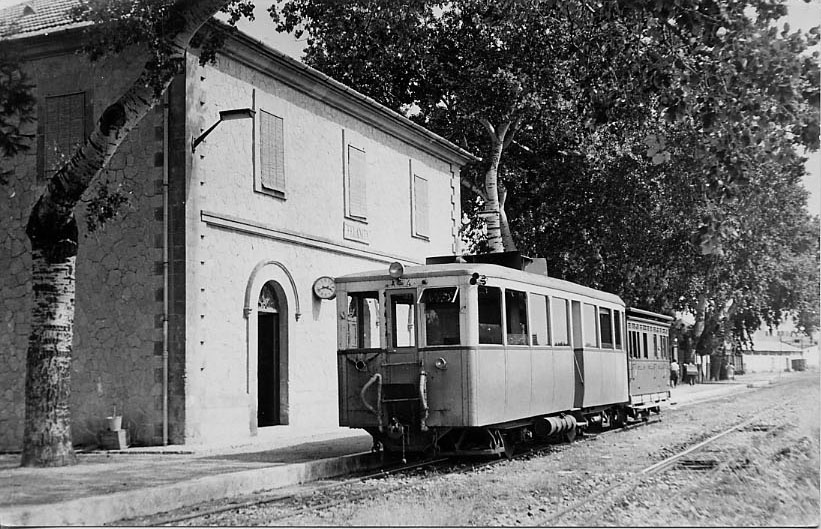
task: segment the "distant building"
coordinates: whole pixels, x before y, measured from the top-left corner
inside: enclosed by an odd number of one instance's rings
[[[793,367],[793,360],[805,359],[807,367],[818,366],[817,339],[795,330],[791,322],[786,322],[774,330],[760,329],[753,334],[751,347],[747,347],[742,350],[743,368],[747,373],[760,372],[772,372],[791,371]],[[802,345],[808,345],[813,343],[817,345],[802,348]]]
[[[327,300],[333,277],[401,262],[406,265],[423,263],[426,256],[459,253],[460,169],[472,155],[349,88],[241,33],[228,38],[216,65],[200,66],[194,53],[189,54],[184,73],[171,84],[165,103],[145,118],[121,146],[102,179],[130,195],[130,204],[106,229],[89,235],[83,223],[76,275],[77,290],[71,410],[75,444],[93,444],[115,408],[134,443],[145,445],[240,441],[272,428],[282,432],[327,429],[337,427],[336,303]],[[37,136],[36,149],[0,163],[14,173],[0,201],[0,449],[20,449],[23,427],[25,366],[31,295],[30,246],[23,230],[31,207],[60,160],[90,133],[94,118],[133,80],[140,57],[125,57],[92,63],[76,52],[82,41],[80,29],[66,17],[73,1],[35,0],[0,11],[0,35],[8,39],[36,86],[37,122],[27,131]],[[251,109],[254,117],[223,122],[192,152],[192,140],[220,119],[220,111]]]

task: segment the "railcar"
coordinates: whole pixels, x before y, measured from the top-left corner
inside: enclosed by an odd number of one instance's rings
[[[517,254],[488,255],[463,258],[431,258],[426,265],[406,268],[396,262],[385,270],[336,277],[338,325],[338,369],[340,425],[367,430],[374,437],[374,448],[388,451],[510,455],[515,444],[536,437],[563,436],[570,440],[592,421],[606,427],[640,415],[662,392],[632,385],[625,338],[627,308],[618,296],[529,271],[539,264]],[[639,375],[634,384],[645,384]]]

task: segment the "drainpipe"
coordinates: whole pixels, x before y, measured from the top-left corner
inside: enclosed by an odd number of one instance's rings
[[[163,312],[162,341],[163,345],[162,356],[162,434],[163,446],[168,446],[168,374],[169,352],[169,241],[169,170],[168,163],[169,151],[168,147],[169,139],[169,120],[168,97],[166,92],[163,99],[163,207]]]

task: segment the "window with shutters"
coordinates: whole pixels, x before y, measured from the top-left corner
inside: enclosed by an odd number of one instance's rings
[[[40,117],[42,126],[41,131],[42,148],[40,149],[41,165],[42,170],[38,172],[42,178],[50,178],[54,173],[68,158],[77,146],[84,142],[86,134],[86,115],[85,92],[46,97],[43,106],[44,110]]]
[[[412,199],[413,207],[413,235],[421,238],[428,239],[429,235],[429,209],[428,186],[428,180],[417,175],[413,176],[413,195]]]
[[[260,114],[260,184],[263,191],[274,194],[276,196],[284,197],[286,192],[286,184],[284,154],[284,123],[282,118],[261,109]]]
[[[348,145],[347,152],[346,210],[346,215],[351,218],[362,221],[367,219],[366,183],[367,177],[367,166],[366,162],[365,151],[354,146]]]

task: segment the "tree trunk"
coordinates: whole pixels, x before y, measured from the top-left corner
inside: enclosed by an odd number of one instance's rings
[[[502,201],[500,201],[500,188],[498,180],[499,167],[504,149],[512,141],[516,126],[516,122],[505,122],[494,128],[488,120],[480,120],[487,130],[491,145],[488,168],[485,174],[485,183],[486,201],[483,213],[487,228],[487,242],[491,252],[499,252],[516,250],[507,222],[507,218],[503,211]],[[502,234],[506,232],[506,237]]]
[[[42,250],[34,250],[32,256],[34,301],[26,367],[24,440],[21,464],[25,466],[63,466],[76,462],[71,440],[69,402],[75,291],[74,269],[76,256],[47,257]]]
[[[507,192],[503,185],[499,185],[499,203],[500,231],[505,251],[515,251],[516,247],[510,228],[508,218],[506,214],[505,205],[507,197]]]
[[[185,53],[192,36],[227,2],[223,0],[180,0],[172,8],[163,27],[169,28],[163,36],[175,51],[167,63],[158,68],[147,64],[137,79],[122,96],[104,110],[89,138],[53,176],[31,212],[26,231],[32,245],[34,304],[32,311],[26,375],[26,411],[21,464],[25,466],[53,466],[70,464],[74,461],[69,406],[74,310],[75,266],[78,238],[74,209],[84,193],[115,153],[129,132],[156,104],[161,93],[184,65]]]

